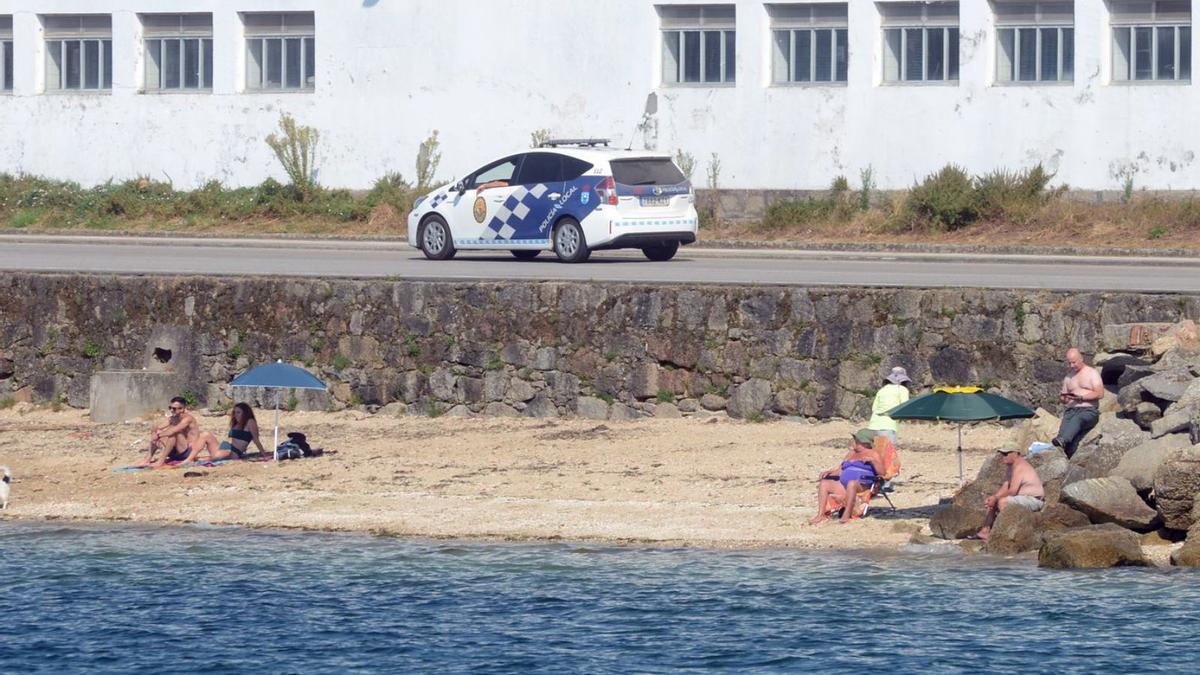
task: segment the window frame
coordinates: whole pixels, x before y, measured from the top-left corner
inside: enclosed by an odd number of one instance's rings
[[[214,53],[215,41],[211,14],[145,14],[139,15],[143,23],[144,32],[142,45],[144,52],[142,92],[161,94],[179,94],[212,93],[214,84],[215,57]],[[177,42],[179,51],[178,85],[173,87],[167,86],[166,51],[169,42]],[[197,41],[197,86],[187,86],[186,45],[190,41]],[[158,43],[158,83],[152,87],[149,83],[151,58],[153,54],[152,43]],[[167,19],[178,19],[179,28],[148,27],[151,21]],[[186,26],[188,17],[207,18],[207,26]],[[210,61],[214,68],[207,68]]]
[[[1162,0],[1151,0],[1152,15],[1149,19],[1123,18],[1115,8],[1128,3],[1115,0],[1109,4],[1111,49],[1110,82],[1119,86],[1134,85],[1190,85],[1192,80],[1191,66],[1192,38],[1192,15],[1189,3],[1187,20],[1171,16],[1160,18],[1159,14]],[[1173,33],[1173,78],[1160,77],[1161,66],[1159,44],[1160,30],[1171,29]],[[1138,78],[1137,35],[1139,30],[1147,30],[1150,34],[1150,78]],[[1122,69],[1118,68],[1117,60],[1122,51],[1118,35],[1122,30],[1128,33],[1128,57],[1123,76],[1118,76]],[[1184,41],[1181,36],[1182,31],[1187,31],[1187,58],[1184,58]],[[1186,77],[1182,74],[1186,66]]]
[[[660,34],[662,67],[661,84],[665,87],[704,88],[731,88],[737,85],[737,45],[736,4],[710,4],[706,5],[661,5],[657,8],[660,14]],[[707,80],[709,67],[708,58],[709,42],[714,36],[718,42],[717,48],[719,61],[718,80]],[[687,38],[690,34],[696,36],[697,64],[697,80],[687,80],[689,46]],[[673,56],[675,63],[675,73],[669,76],[668,60]],[[694,12],[695,16],[684,16],[684,12]],[[673,55],[671,51],[672,43],[676,47]],[[732,18],[725,16],[732,10]]]
[[[1009,20],[1001,17],[1000,7],[1014,3],[995,2],[993,6],[996,40],[996,60],[995,85],[1000,86],[1073,86],[1075,71],[1075,14],[1073,2],[1067,3],[1057,0],[1042,2],[1035,1],[1014,4],[1034,5],[1034,17],[1032,21],[1023,19]],[[1021,34],[1025,31],[1034,31],[1034,79],[1021,79]],[[1056,30],[1056,79],[1043,79],[1044,31],[1052,29]],[[1010,71],[1005,79],[1002,73],[1004,42],[1003,33],[1012,31],[1013,47]],[[1044,8],[1049,5],[1068,4],[1071,8],[1071,18],[1046,18]],[[1064,78],[1064,65],[1067,61],[1067,46],[1069,42],[1070,48],[1071,73],[1069,78]],[[1069,31],[1070,40],[1063,39]]]
[[[767,5],[771,26],[771,86],[796,87],[846,86],[848,80],[849,50],[849,35],[848,2],[808,2],[804,3],[772,4]],[[829,31],[829,80],[817,80],[818,63],[817,58],[818,32]],[[809,42],[809,67],[808,79],[797,79],[799,64],[797,59],[799,35],[807,32]],[[845,60],[839,63],[838,54],[839,45],[844,50]],[[786,37],[787,46],[785,54],[781,46],[781,37]],[[779,78],[780,70],[786,70],[783,80]]]
[[[317,87],[316,54],[316,17],[314,12],[254,12],[243,14],[245,51],[247,59],[244,92],[249,93],[314,93]],[[299,40],[300,74],[300,87],[288,86],[289,71],[287,67],[288,41]],[[247,16],[277,16],[281,17],[280,28],[277,32],[254,29],[244,24]],[[270,43],[278,41],[279,47],[279,86],[267,85],[270,71]],[[287,26],[287,17],[296,15],[307,15],[312,17],[312,27],[292,29]],[[250,44],[255,41],[260,41],[257,63],[261,64],[257,83],[253,83],[250,70],[254,52]],[[309,67],[313,75],[311,84],[307,83]],[[313,56],[310,64],[309,59],[310,44]]]
[[[943,2],[918,2],[878,3],[881,11],[882,84],[889,86],[958,86],[961,80],[961,7],[957,1]],[[909,79],[907,75],[908,57],[908,41],[909,31],[921,30],[921,79]],[[929,75],[929,37],[932,31],[942,31],[942,64],[943,76],[939,79],[931,79]],[[884,7],[920,9],[921,16],[908,21],[888,21]],[[899,34],[898,54],[896,60],[897,78],[889,79],[889,35],[893,31]],[[930,16],[930,6],[954,6],[953,19]],[[953,53],[954,77],[949,77]],[[951,41],[951,31],[955,37]]]
[[[59,26],[48,25],[43,36],[45,77],[44,88],[48,94],[84,95],[111,94],[113,87],[112,75],[113,63],[113,43],[111,15],[103,14],[48,14],[41,17],[50,24],[59,23]],[[76,44],[78,60],[78,87],[69,86],[70,72],[69,47]],[[96,87],[88,87],[89,71],[87,67],[89,46],[96,49],[97,72],[95,76]],[[79,24],[78,28],[62,27],[76,19]],[[58,81],[52,84],[51,71],[57,71]],[[54,63],[54,54],[57,49],[58,61]]]
[[[5,15],[0,23],[0,95],[12,94],[13,90],[13,80],[15,76],[15,68],[12,63],[15,59],[13,28],[13,19],[12,15]]]

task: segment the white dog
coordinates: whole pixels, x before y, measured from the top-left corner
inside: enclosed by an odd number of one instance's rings
[[[8,468],[4,466],[0,466],[0,509],[6,509],[8,505],[12,475]]]

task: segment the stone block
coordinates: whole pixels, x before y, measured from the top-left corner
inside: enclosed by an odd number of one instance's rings
[[[1111,473],[1112,476],[1122,477],[1130,481],[1134,488],[1140,492],[1147,492],[1153,488],[1154,479],[1161,465],[1169,456],[1190,446],[1190,441],[1186,435],[1172,434],[1139,445],[1127,452]]]
[[[705,410],[715,412],[725,410],[727,403],[726,399],[714,393],[707,393],[700,398],[700,406]]]
[[[1063,503],[1087,515],[1093,523],[1113,523],[1127,529],[1131,529],[1144,532],[1155,528],[1159,521],[1158,513],[1143,502],[1128,479],[1120,477],[1106,477],[1083,480],[1068,485],[1063,488],[1061,498]]]
[[[1162,461],[1155,475],[1153,486],[1156,506],[1165,526],[1176,530],[1186,530],[1194,524],[1197,515],[1194,510],[1196,495],[1200,493],[1200,446],[1192,446],[1173,452]]]
[[[585,396],[577,398],[575,406],[576,415],[585,419],[602,420],[608,419],[609,415],[609,404],[602,399]]]
[[[98,423],[112,423],[137,419],[149,413],[165,413],[169,400],[173,397],[181,395],[184,388],[180,377],[176,373],[157,371],[140,371],[99,371],[93,375],[90,382],[89,407],[92,421]]]
[[[616,421],[628,421],[640,419],[642,415],[640,412],[623,403],[615,403],[611,406],[610,413],[610,419]]]
[[[726,408],[730,416],[736,418],[746,418],[764,412],[771,399],[771,385],[769,381],[758,379],[751,379],[734,388],[727,403]]]
[[[521,414],[514,408],[501,402],[491,402],[484,407],[483,414],[488,416],[501,417],[517,417]]]
[[[1150,566],[1143,554],[1137,534],[1110,523],[1069,529],[1047,534],[1045,540],[1039,551],[1039,567],[1057,569],[1107,568],[1121,566]]]

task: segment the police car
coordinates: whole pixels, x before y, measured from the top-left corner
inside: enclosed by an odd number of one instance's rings
[[[562,262],[585,262],[596,249],[640,248],[649,260],[666,261],[674,257],[680,245],[696,241],[698,218],[692,185],[668,155],[643,151],[608,149],[603,139],[549,141],[536,149],[507,156],[484,165],[452,185],[446,185],[418,199],[408,219],[408,242],[433,260],[451,259],[458,250],[509,250],[517,259],[531,259],[550,249]]]

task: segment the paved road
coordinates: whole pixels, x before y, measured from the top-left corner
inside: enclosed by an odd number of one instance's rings
[[[590,263],[578,265],[559,264],[549,253],[532,262],[519,262],[506,255],[462,253],[454,261],[427,262],[419,252],[398,242],[196,239],[160,237],[0,236],[0,270],[158,274],[270,275],[419,279],[480,279],[591,280],[623,282],[946,287],[1200,292],[1200,260],[1173,258],[1071,258],[1009,255],[927,254],[720,250],[685,247],[672,262],[656,263],[645,260],[639,252],[597,252]]]

